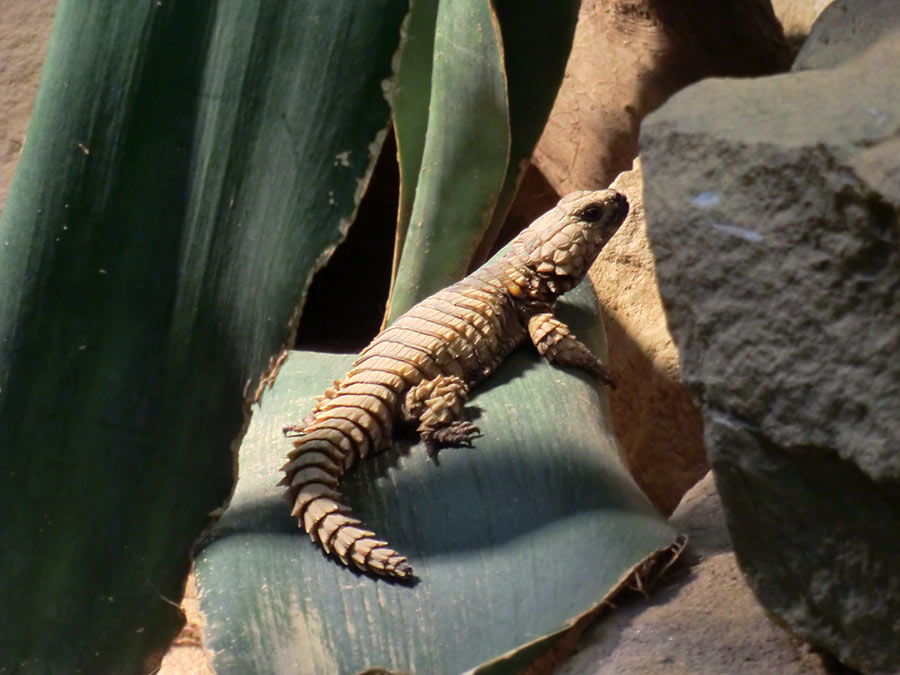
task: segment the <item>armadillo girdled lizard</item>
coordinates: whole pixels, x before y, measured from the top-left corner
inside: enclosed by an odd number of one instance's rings
[[[467,443],[479,430],[462,416],[469,389],[490,374],[506,355],[529,336],[540,354],[555,363],[582,368],[594,373],[607,384],[614,384],[608,369],[551,313],[555,299],[581,282],[593,260],[626,217],[629,205],[623,196],[611,190],[571,193],[516,237],[505,254],[485,264],[468,277],[420,302],[379,334],[357,359],[348,374],[325,392],[303,425],[284,428],[294,444],[282,469],[293,513],[312,540],[346,564],[380,575],[409,579],[413,570],[405,558],[361,524],[342,502],[338,484],[344,474],[359,460],[388,446],[395,420],[418,422],[418,432],[430,451],[442,445]]]

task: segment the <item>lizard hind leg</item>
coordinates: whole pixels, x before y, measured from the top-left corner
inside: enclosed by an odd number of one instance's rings
[[[424,381],[409,390],[402,408],[403,415],[408,420],[418,420],[419,424],[417,430],[427,449],[429,455],[434,456],[440,447],[446,445],[471,445],[471,438],[480,432],[478,427],[463,418],[465,404],[468,398],[468,387],[462,379],[456,376],[446,375]]]

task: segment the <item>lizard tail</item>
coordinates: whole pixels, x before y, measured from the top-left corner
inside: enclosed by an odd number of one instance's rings
[[[326,553],[336,555],[344,565],[354,565],[361,570],[384,576],[407,579],[414,573],[406,558],[395,551],[384,541],[377,538],[373,532],[363,527],[360,520],[351,515],[351,509],[343,504],[338,485],[345,471],[355,461],[355,454],[350,451],[355,445],[349,437],[334,427],[318,427],[314,422],[298,437],[293,440],[294,447],[288,455],[288,460],[281,470],[286,474],[279,484],[288,487],[287,497],[293,505],[291,514],[310,536],[313,542],[319,543]]]

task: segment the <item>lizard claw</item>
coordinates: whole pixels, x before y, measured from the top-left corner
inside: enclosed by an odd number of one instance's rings
[[[289,424],[282,427],[282,433],[285,437],[300,436],[304,430],[304,426],[300,425]]]
[[[308,426],[312,424],[315,420],[315,415],[308,415],[303,417],[299,424],[287,424],[282,427],[282,434],[287,437],[302,436]]]
[[[471,448],[472,438],[477,435],[480,435],[480,430],[476,425],[468,421],[457,421],[436,431],[432,437],[438,444],[445,445],[466,445]]]
[[[611,389],[617,389],[619,384],[618,378],[616,376],[612,371],[604,366],[599,365],[597,369],[596,374],[600,381]]]
[[[438,452],[441,447],[451,445],[455,446],[472,447],[472,438],[481,435],[478,427],[474,424],[468,421],[455,421],[449,425],[439,428],[424,438],[427,453],[429,457],[435,458]]]

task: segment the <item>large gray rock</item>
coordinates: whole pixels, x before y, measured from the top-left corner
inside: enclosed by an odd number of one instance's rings
[[[708,450],[738,558],[761,602],[798,634],[836,654],[843,662],[871,673],[900,673],[900,285],[900,4],[893,0],[837,1],[820,16],[791,74],[751,80],[707,80],[680,93],[646,121],[641,134],[648,230],[668,321],[680,351],[683,378],[703,405]]]

